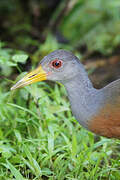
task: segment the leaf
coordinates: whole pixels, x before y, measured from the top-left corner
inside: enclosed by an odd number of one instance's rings
[[[50,156],[52,156],[54,148],[54,138],[50,133],[48,136],[48,148]]]
[[[25,180],[25,179],[17,169],[8,161],[7,162],[6,166],[9,170],[10,169],[11,172],[14,177],[15,175],[16,180]]]
[[[22,138],[20,132],[18,130],[14,130],[15,135],[18,141],[18,142],[22,142]]]
[[[37,161],[32,156],[31,152],[29,151],[28,147],[24,144],[23,148],[24,148],[24,151],[28,159],[29,159],[29,162],[26,160],[26,164],[28,164],[30,168],[31,167],[32,170],[33,170],[34,174],[37,174],[38,176],[41,176],[41,169]],[[30,162],[30,163],[29,163]]]
[[[0,153],[2,153],[3,157],[7,158],[6,159],[11,157],[13,152],[14,154],[16,151],[8,145],[0,145]]]
[[[76,135],[77,134],[73,133],[72,138],[72,156],[75,157],[77,153],[77,142]]]
[[[17,104],[7,103],[9,105],[17,108],[26,112],[27,112],[32,115],[37,119],[39,120],[39,117],[33,112],[28,109],[21,106],[15,105]]]
[[[16,54],[12,56],[12,60],[15,62],[25,63],[28,57],[28,55],[24,54]]]

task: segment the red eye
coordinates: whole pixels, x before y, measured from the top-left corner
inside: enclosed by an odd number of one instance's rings
[[[52,61],[51,64],[52,67],[56,68],[56,69],[61,67],[62,65],[62,60],[56,59]]]

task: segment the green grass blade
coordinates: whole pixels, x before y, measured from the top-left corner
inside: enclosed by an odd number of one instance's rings
[[[25,180],[25,179],[17,169],[7,160],[7,166],[10,170],[12,174],[16,179],[17,180]]]

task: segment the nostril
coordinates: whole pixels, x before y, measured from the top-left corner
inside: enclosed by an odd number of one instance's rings
[[[27,78],[31,78],[35,76],[37,74],[34,74],[30,76]]]

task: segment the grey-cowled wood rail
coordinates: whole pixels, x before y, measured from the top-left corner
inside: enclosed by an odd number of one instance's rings
[[[95,89],[90,81],[86,72],[83,65],[80,63],[79,59],[70,52],[63,50],[56,50],[43,58],[38,67],[33,71],[29,73],[12,87],[11,90],[22,87],[29,84],[40,81],[44,80],[48,80],[57,81],[63,84],[67,91],[71,106],[72,112],[75,117],[83,127],[99,135],[111,138],[120,138],[120,79],[113,82],[101,89]]]

